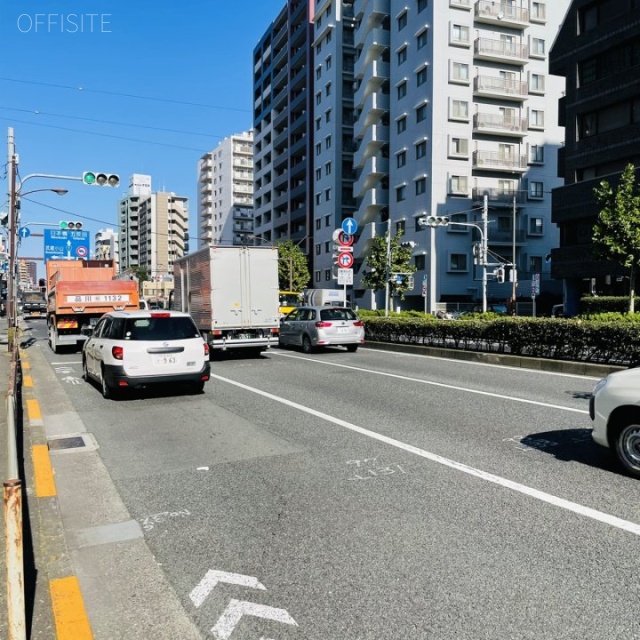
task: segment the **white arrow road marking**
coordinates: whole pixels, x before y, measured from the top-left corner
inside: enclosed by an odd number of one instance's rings
[[[290,616],[286,610],[258,604],[250,602],[232,599],[222,615],[211,630],[214,637],[218,640],[227,640],[230,636],[238,623],[245,614],[268,619],[278,622],[291,625],[298,626],[294,619]]]
[[[220,582],[238,585],[250,588],[267,590],[256,578],[245,575],[213,570],[209,570],[205,576],[189,595],[196,608],[200,606],[215,587]]]

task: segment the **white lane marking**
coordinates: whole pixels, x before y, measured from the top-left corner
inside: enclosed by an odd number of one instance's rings
[[[233,584],[255,589],[266,590],[266,587],[263,585],[254,577],[246,575],[214,570],[209,570],[196,587],[190,592],[190,598],[197,609],[200,606],[218,583],[224,583]]]
[[[250,615],[256,617],[265,618],[289,625],[298,626],[296,622],[289,614],[286,610],[250,602],[232,599],[227,607],[211,631],[216,640],[227,640],[232,634],[236,626],[244,615]]]
[[[503,487],[575,513],[640,536],[640,525],[570,501],[527,486],[449,459],[358,426],[335,417],[263,391],[221,376],[212,374],[211,377],[299,410],[373,439],[390,445],[429,460]]]
[[[517,367],[505,365],[455,359],[424,354],[418,354],[394,351],[390,351],[382,349],[368,348],[365,346],[361,348],[372,353],[376,352],[395,355],[403,357],[424,358],[449,362],[454,364],[471,365],[483,367],[488,367],[504,369],[530,374],[532,373],[553,376],[565,377],[598,381],[605,375],[597,377],[577,374],[573,374],[549,371],[523,367]],[[278,354],[282,356],[287,354]]]
[[[278,354],[286,357],[315,362],[323,365],[346,369],[408,381],[433,386],[484,396],[512,401],[516,402],[583,414],[588,414],[588,410],[585,410],[547,403],[510,396],[442,383],[410,377],[402,375],[379,371],[311,358],[306,358],[289,354]]]
[[[69,365],[82,364],[82,362],[80,361],[66,361],[64,362],[53,362],[49,363],[53,366],[60,365]]]

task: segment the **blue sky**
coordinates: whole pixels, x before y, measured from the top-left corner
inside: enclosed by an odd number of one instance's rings
[[[62,187],[70,189],[66,197],[44,192],[27,196],[22,202],[21,222],[54,222],[78,218],[92,235],[100,228],[117,227],[117,203],[125,191],[132,173],[151,174],[153,191],[164,189],[190,197],[191,250],[196,249],[196,201],[197,161],[202,154],[214,148],[223,137],[252,128],[252,51],[262,35],[284,5],[286,0],[192,0],[182,3],[112,0],[4,0],[0,5],[0,37],[4,53],[0,73],[0,133],[5,160],[7,127],[13,127],[22,177],[32,173],[79,176],[87,169],[116,173],[122,178],[120,188],[88,187],[76,182],[34,178],[25,183],[23,190]],[[31,238],[22,242],[20,256],[43,256],[43,239]],[[9,191],[5,175],[2,191]],[[0,210],[7,210],[4,196]]]

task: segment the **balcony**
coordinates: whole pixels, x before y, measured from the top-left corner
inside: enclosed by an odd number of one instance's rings
[[[487,0],[479,0],[475,5],[475,22],[493,25],[497,25],[517,29],[525,29],[529,24],[529,13],[528,9],[512,6],[507,3],[498,2]]]
[[[354,258],[364,258],[368,254],[372,247],[376,236],[376,222],[371,222],[364,224],[360,223],[361,230],[360,234],[354,246]]]
[[[489,207],[496,208],[512,208],[515,196],[517,205],[521,207],[523,199],[523,194],[521,190],[502,190],[497,188],[475,187],[472,190],[472,197],[475,204],[482,205],[484,199],[484,195],[487,195],[488,203]]]
[[[206,171],[201,172],[200,177],[200,181],[203,183],[212,182],[213,180],[213,172],[210,170]]]
[[[357,74],[360,65],[364,65],[375,58],[380,56],[390,45],[390,32],[380,27],[376,27],[367,33],[362,43],[357,43],[359,49],[362,44],[362,50],[359,57],[354,64],[354,74]]]
[[[362,138],[367,128],[375,124],[378,124],[383,115],[389,111],[389,95],[377,92],[369,95],[366,99],[363,106],[362,111],[358,120],[354,126],[354,136],[357,140]]]
[[[476,170],[491,171],[502,171],[511,173],[514,172],[524,173],[527,169],[527,158],[523,155],[504,153],[497,151],[474,151],[472,158],[472,168]]]
[[[366,12],[369,22],[378,21],[382,20],[386,16],[390,14],[390,0],[355,0],[353,7],[354,17],[357,19],[361,19]]]
[[[473,88],[474,96],[496,98],[505,98],[511,100],[516,100],[520,102],[524,102],[528,95],[528,86],[527,82],[516,80],[506,80],[499,77],[483,75],[479,75],[474,78],[474,84]]]
[[[499,229],[495,228],[495,225],[488,225],[488,242],[494,245],[498,244],[511,246],[513,243],[513,233],[512,229]],[[516,229],[515,239],[517,244],[521,244],[527,242],[524,230],[520,229]]]
[[[529,50],[527,45],[486,38],[477,38],[474,42],[474,58],[485,61],[516,64],[524,65],[528,62]]]
[[[365,161],[359,177],[354,184],[353,188],[353,192],[356,197],[361,197],[366,190],[376,187],[382,177],[388,174],[389,170],[389,159],[376,156],[372,156]]]
[[[476,113],[473,118],[473,132],[479,134],[494,134],[503,136],[518,137],[524,136],[527,131],[527,119],[523,118],[509,117],[505,118],[504,115],[498,114]]]
[[[253,224],[243,223],[234,223],[233,226],[233,232],[248,233],[252,233],[253,231]]]
[[[380,187],[367,190],[358,204],[358,215],[357,217],[362,225],[372,222],[376,219],[380,211],[389,206],[389,191]]]
[[[353,163],[355,168],[363,168],[365,159],[375,154],[382,146],[388,143],[389,137],[389,127],[382,125],[373,125],[365,131],[359,146],[354,154]]]

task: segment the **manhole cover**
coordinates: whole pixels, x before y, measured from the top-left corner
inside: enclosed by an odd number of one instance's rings
[[[84,439],[80,436],[73,437],[69,437],[56,439],[48,441],[48,446],[50,450],[54,450],[74,448],[85,447],[85,443]]]

